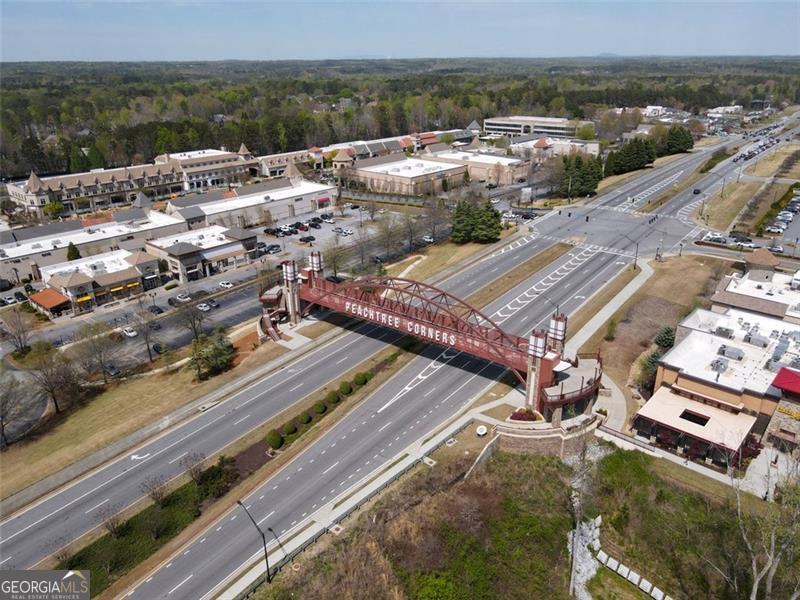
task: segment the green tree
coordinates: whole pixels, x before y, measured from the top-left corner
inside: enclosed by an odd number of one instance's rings
[[[587,124],[583,125],[576,130],[576,135],[577,139],[584,140],[592,140],[596,138],[595,130],[593,124]]]
[[[660,347],[666,349],[670,348],[674,345],[675,339],[675,329],[672,327],[666,326],[661,328],[657,334],[654,339],[655,343]]]
[[[266,437],[266,441],[269,446],[273,449],[279,449],[283,445],[284,441],[282,436],[278,430],[273,429],[268,432]]]
[[[89,169],[98,169],[106,167],[106,163],[105,159],[103,155],[94,143],[89,147],[87,158]]]
[[[471,241],[476,219],[476,208],[470,203],[462,200],[458,202],[454,211],[451,235],[451,238],[454,243],[461,244]]]
[[[482,243],[486,243],[496,241],[499,237],[502,227],[501,215],[488,201],[484,205],[474,210],[475,215],[474,222],[474,226],[471,235],[471,241]]]
[[[64,207],[62,203],[58,201],[51,201],[44,206],[42,210],[47,216],[51,218],[55,218],[59,216],[63,211]]]
[[[235,352],[235,348],[228,338],[218,331],[212,337],[200,336],[193,341],[191,358],[189,364],[195,369],[198,379],[205,379],[229,369],[232,365]]]
[[[79,173],[89,171],[89,162],[88,158],[78,143],[73,143],[71,147],[69,161],[69,169],[71,173]]]
[[[70,261],[76,260],[82,258],[79,249],[75,246],[73,242],[69,242],[67,249],[67,260]]]
[[[686,152],[692,149],[694,142],[690,131],[686,128],[678,124],[674,124],[669,129],[667,135],[666,150],[666,154],[672,154]]]

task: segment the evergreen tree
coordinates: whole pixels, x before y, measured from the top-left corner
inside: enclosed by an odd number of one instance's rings
[[[471,241],[474,228],[475,228],[476,210],[474,206],[470,203],[462,200],[457,205],[454,211],[451,238],[454,243],[462,244]]]
[[[666,154],[671,154],[687,152],[693,147],[693,139],[688,129],[678,124],[674,124],[669,129],[667,133]]]
[[[67,260],[69,261],[76,260],[81,258],[80,252],[73,242],[69,242],[67,250]]]
[[[69,169],[71,173],[81,173],[89,170],[89,160],[78,143],[75,143],[71,146],[69,162]]]
[[[474,209],[474,227],[472,233],[471,240],[480,243],[486,243],[495,241],[499,238],[502,228],[501,214],[487,201],[485,204]]]
[[[89,148],[87,159],[89,168],[91,169],[106,168],[106,162],[104,157],[95,144],[93,143]]]
[[[605,164],[604,173],[605,176],[610,176],[618,174],[617,153],[613,151],[609,151],[608,155],[607,155]]]

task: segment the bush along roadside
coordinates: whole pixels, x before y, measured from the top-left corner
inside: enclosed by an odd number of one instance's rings
[[[316,423],[332,412],[344,399],[358,389],[366,385],[374,377],[375,373],[397,359],[397,352],[368,371],[355,373],[352,381],[342,381],[337,388],[329,391],[309,409],[302,411],[279,427],[268,432],[266,436],[266,443],[274,450],[285,448],[300,437]]]

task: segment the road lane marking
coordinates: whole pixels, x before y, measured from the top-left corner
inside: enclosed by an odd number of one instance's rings
[[[171,594],[183,585],[190,579],[193,577],[193,573],[192,573],[168,592],[168,596],[169,595]]]
[[[345,361],[350,357],[346,355],[341,359],[335,363],[336,365],[340,364]]]
[[[168,464],[172,464],[188,454],[188,451],[183,453],[169,462]]]
[[[220,526],[218,527],[217,527],[215,531],[218,532],[223,528]]]
[[[339,461],[336,461],[336,462],[322,472],[323,475],[328,473],[329,471],[339,464]]]
[[[388,427],[391,423],[391,421],[388,422],[380,428],[379,428],[378,432],[381,432]]]
[[[425,394],[424,395],[423,397],[427,397],[436,390],[436,386],[435,385],[432,389]]]
[[[248,419],[248,418],[252,415],[248,414],[246,415],[240,419],[234,422],[233,425],[237,425],[242,422]]]
[[[274,514],[275,511],[273,510],[264,517],[258,521],[257,520],[257,524],[260,524]]]
[[[205,542],[206,540],[206,538],[204,537],[198,542],[201,544]]]
[[[1,565],[10,560],[11,560],[12,556],[10,556],[5,559],[1,561],[0,560],[0,565]]]
[[[85,514],[88,514],[92,512],[101,506],[110,501],[111,500],[107,498],[95,506],[86,511]]]
[[[303,382],[300,383],[292,388],[289,389],[289,392],[292,392],[300,388],[305,383]]]

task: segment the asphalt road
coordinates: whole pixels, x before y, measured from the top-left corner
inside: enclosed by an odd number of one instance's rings
[[[55,493],[0,524],[0,567],[30,567],[53,550],[52,539],[73,539],[98,524],[98,512],[107,505],[122,508],[141,498],[141,481],[153,474],[173,476],[180,472],[180,460],[187,452],[200,451],[208,456],[372,354],[392,340],[394,334],[366,324],[356,332],[349,333],[312,352],[294,367],[285,369],[234,395],[230,400],[188,421]],[[375,466],[380,457],[405,444],[418,433],[446,420],[472,393],[495,376],[498,368],[462,355],[435,360],[441,350],[431,346],[324,437],[270,481],[271,485],[249,499],[256,517],[278,532],[289,528],[317,505],[352,474]],[[587,238],[568,255],[493,303],[488,311],[497,311],[505,329],[524,334],[552,312],[554,303],[569,313],[630,261],[637,241],[641,253],[683,238],[691,229],[679,219],[663,232],[646,223],[648,218],[624,211],[629,196],[642,195],[674,175],[677,182],[709,155],[705,152],[688,156],[665,168],[648,171],[616,192],[597,198],[590,206],[578,209],[591,218],[588,223],[577,214],[549,217],[535,222],[538,233],[525,236],[449,280],[444,287],[462,298],[559,239],[584,234]],[[164,596],[197,598],[214,586],[258,547],[258,540],[232,534],[229,529],[223,542],[190,547],[191,564],[163,568],[135,591],[134,596],[149,598]],[[324,451],[328,460],[315,459],[303,476],[291,477],[291,472]],[[225,518],[240,528],[242,521],[231,515]],[[266,501],[268,490],[282,492]]]

